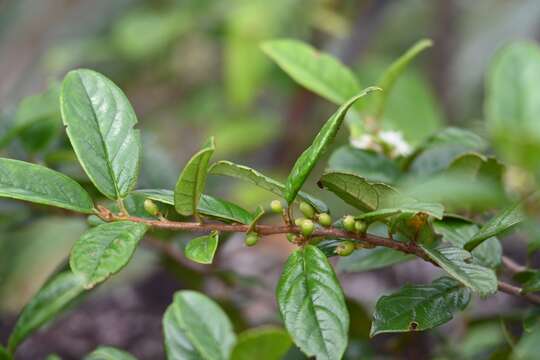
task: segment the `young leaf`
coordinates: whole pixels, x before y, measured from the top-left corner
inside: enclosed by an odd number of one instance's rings
[[[231,322],[221,308],[213,301],[204,295],[193,291],[180,291],[175,294],[173,303],[167,309],[163,319],[166,355],[168,360],[182,359],[227,360],[229,356],[236,339]]]
[[[287,329],[298,347],[309,356],[315,356],[319,359],[341,359],[347,345],[347,337],[349,325],[349,317],[341,287],[332,268],[323,252],[314,246],[309,245],[302,249],[299,249],[292,253],[286,263],[277,288],[277,299],[280,311]]]
[[[212,136],[198,153],[196,153],[188,162],[182,171],[175,187],[174,196],[174,205],[177,212],[182,215],[187,216],[197,214],[197,210],[200,198],[205,186],[206,182],[208,163],[215,149],[214,139]]]
[[[268,177],[257,171],[246,166],[240,165],[227,161],[220,161],[213,164],[209,169],[209,173],[215,175],[219,175],[232,177],[247,181],[278,196],[282,196],[285,186],[272,178]],[[318,212],[329,212],[328,207],[320,200],[315,198],[310,195],[300,191],[297,196],[298,199],[306,202],[313,206]]]
[[[230,360],[281,360],[288,351],[292,344],[290,337],[284,330],[278,328],[268,327],[262,327],[260,328],[250,329],[239,334],[238,338],[231,355]]]
[[[290,205],[293,202],[297,194],[319,159],[326,151],[328,147],[335,137],[342,123],[349,108],[359,99],[374,91],[380,91],[380,88],[369,87],[343,104],[339,108],[327,121],[321,129],[311,144],[299,157],[293,167],[289,175],[285,184],[284,197]]]
[[[455,280],[443,276],[428,285],[405,285],[396,293],[379,298],[375,307],[370,336],[374,336],[381,333],[420,331],[433,328],[452,320],[454,312],[465,309],[470,300],[470,291]]]
[[[472,255],[468,252],[460,248],[449,246],[450,247],[432,248],[420,245],[422,248],[432,260],[450,275],[483,297],[496,293],[498,285],[497,278],[493,270],[474,263],[472,261]]]
[[[100,225],[90,229],[77,240],[72,249],[70,257],[70,266],[73,272],[81,276],[84,280],[85,284],[85,288],[89,289],[102,282],[114,274],[120,271],[130,260],[139,242],[142,238],[147,230],[147,225],[128,221],[119,221]]]
[[[197,210],[200,214],[214,218],[244,224],[250,224],[253,220],[253,214],[233,203],[208,195],[202,194],[200,198]],[[146,190],[137,190],[136,192],[144,195],[149,199],[170,205],[174,205],[174,192],[169,190],[159,189],[150,189]]]
[[[137,360],[132,355],[124,351],[108,346],[100,346],[92,352],[85,356],[83,360],[105,360],[109,359],[114,360]]]
[[[520,223],[526,219],[521,210],[521,203],[519,202],[504,210],[504,211],[497,216],[493,218],[483,226],[480,229],[473,237],[468,240],[464,247],[466,250],[471,251],[481,244],[486,240],[507,230]]]
[[[187,245],[184,252],[186,257],[191,260],[198,263],[205,264],[211,264],[213,260],[218,245],[219,235],[217,231],[213,231],[211,234],[195,238],[190,241]]]
[[[76,182],[70,178],[60,173],[42,166],[11,159],[0,158],[0,197],[5,197],[28,201],[41,204],[54,206],[84,213],[92,213],[94,205],[88,193]]]
[[[124,93],[110,80],[101,74],[91,70],[82,69],[69,72],[63,81],[60,99],[62,117],[69,138],[73,148],[84,170],[99,191],[110,199],[118,199],[126,197],[136,184],[139,170],[140,139],[138,130],[133,128],[137,121],[134,111]]]
[[[411,260],[415,258],[413,255],[408,255],[393,249],[383,247],[379,247],[374,249],[363,249],[355,251],[354,253],[347,257],[340,259],[337,268],[340,270],[347,272],[360,272],[374,270]]]
[[[23,309],[15,325],[8,342],[8,351],[13,354],[18,346],[20,344],[33,333],[58,315],[63,310],[84,292],[84,279],[80,276],[68,271],[54,275],[56,276],[47,281],[44,285]]]
[[[385,91],[376,94],[372,97],[374,114],[376,118],[380,118],[384,111],[386,102],[393,88],[396,81],[413,59],[426,49],[432,46],[433,42],[429,39],[422,39],[414,44],[407,52],[394,61],[384,73],[382,77],[378,82],[378,86]]]
[[[273,60],[290,76],[301,85],[326,99],[338,105],[345,103],[349,99],[360,92],[360,87],[352,71],[335,58],[324,53],[321,53],[309,45],[299,41],[287,39],[267,41],[261,46],[264,52]]]
[[[378,209],[380,205],[389,194],[395,194],[396,190],[389,186],[381,183],[372,183],[363,178],[353,174],[341,172],[328,172],[323,174],[319,182],[320,186],[324,187],[334,193],[347,203],[363,211],[371,212]]]

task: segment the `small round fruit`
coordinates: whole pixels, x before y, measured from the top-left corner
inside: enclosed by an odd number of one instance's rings
[[[366,229],[367,229],[367,225],[364,221],[358,220],[356,222],[355,220],[354,226],[355,232],[360,233],[365,233]]]
[[[297,226],[301,226],[302,222],[307,219],[301,218],[296,218],[294,221],[295,225]]]
[[[258,234],[254,232],[251,232],[247,234],[245,240],[245,245],[250,247],[255,245],[258,242],[259,238]]]
[[[285,236],[287,236],[287,240],[291,243],[295,243],[297,239],[297,236],[296,235],[292,233],[289,233]]]
[[[282,204],[280,200],[273,200],[270,204],[271,211],[277,214],[282,214],[283,210],[283,208]]]
[[[349,215],[348,215],[343,218],[343,225],[346,231],[354,231],[355,225],[355,220],[353,216]]]
[[[318,223],[325,227],[328,227],[332,225],[332,219],[330,215],[326,213],[322,213],[318,215]]]
[[[335,252],[337,255],[342,256],[348,256],[355,250],[355,246],[353,242],[349,241],[343,241],[336,247]]]
[[[314,217],[315,213],[315,211],[313,207],[309,204],[305,202],[301,202],[299,206],[300,210],[305,217],[311,219]]]
[[[302,234],[307,237],[308,236],[310,236],[313,232],[315,228],[315,226],[312,220],[306,219],[304,220],[303,220],[300,226],[301,228]]]
[[[144,208],[147,213],[153,216],[157,216],[159,213],[159,209],[157,205],[150,199],[145,199],[144,202]]]

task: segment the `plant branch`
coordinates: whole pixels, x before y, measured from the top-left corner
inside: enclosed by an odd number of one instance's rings
[[[249,231],[250,226],[242,224],[207,223],[170,221],[166,219],[155,220],[132,216],[117,215],[112,213],[107,208],[99,207],[98,216],[105,221],[109,222],[114,221],[130,221],[138,223],[142,223],[154,228],[178,231],[207,232],[214,230],[224,232],[245,232]],[[403,243],[387,238],[371,234],[358,234],[335,228],[319,228],[314,231],[312,235],[314,238],[319,236],[348,239],[352,239],[367,243],[373,246],[380,246],[390,248],[408,254],[414,255],[437,266],[421,248],[415,242]],[[261,235],[268,235],[292,233],[301,234],[300,227],[292,225],[258,225],[254,226],[254,231]],[[540,304],[540,296],[529,294],[523,294],[521,288],[512,285],[505,282],[499,281],[498,286],[499,291],[512,295],[519,296],[535,304]],[[518,270],[524,267],[503,256],[503,262],[509,269]],[[153,246],[163,251],[173,258],[178,258],[169,247],[166,248],[154,243]]]

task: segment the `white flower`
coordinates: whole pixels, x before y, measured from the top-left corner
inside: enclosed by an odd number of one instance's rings
[[[350,142],[353,147],[358,149],[367,150],[372,150],[377,152],[381,152],[382,151],[382,147],[381,146],[373,136],[374,135],[368,134],[363,134],[358,138],[351,138]]]
[[[391,156],[394,157],[401,156],[399,155],[405,156],[411,153],[412,149],[410,145],[404,139],[401,132],[395,131],[381,131],[378,135],[379,139],[391,149]]]

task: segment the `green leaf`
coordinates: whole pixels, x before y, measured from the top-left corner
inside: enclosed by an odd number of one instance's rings
[[[100,346],[92,352],[84,357],[84,360],[137,360],[132,355],[124,351],[108,346]]]
[[[208,195],[202,194],[198,206],[197,210],[200,214],[222,220],[226,220],[243,224],[250,224],[253,220],[253,215],[246,210],[235,204],[219,198]],[[149,199],[170,205],[174,205],[174,192],[169,190],[159,189],[149,189],[145,190],[137,190],[136,192],[144,195]]]
[[[12,358],[11,356],[4,347],[0,345],[0,360],[11,360]]]
[[[387,157],[381,154],[375,152],[353,148],[351,145],[344,145],[333,152],[328,161],[328,168],[326,171],[351,173],[365,178],[369,181],[377,182],[392,183],[396,181],[400,174],[399,166]]]
[[[383,74],[381,78],[378,82],[378,86],[383,89],[383,92],[375,94],[375,95],[372,99],[374,114],[376,118],[380,118],[384,112],[386,102],[393,89],[395,82],[404,71],[414,58],[415,58],[422,52],[433,45],[433,42],[429,39],[422,39],[417,42],[401,56],[391,64],[387,70]]]
[[[485,102],[484,106],[487,125],[493,139],[493,145],[506,161],[536,171],[540,162],[539,152],[540,148],[540,127],[537,116],[540,110],[540,50],[537,44],[530,42],[516,42],[499,51],[492,61],[487,77],[485,92]]]
[[[287,329],[298,347],[309,356],[315,356],[319,359],[341,359],[347,345],[347,337],[349,325],[349,317],[341,287],[332,268],[323,252],[314,246],[309,245],[304,248],[294,251],[287,261],[277,287],[277,298],[280,311]]]
[[[466,243],[478,232],[478,227],[477,225],[466,220],[457,218],[446,217],[441,221],[435,221],[433,225],[436,233],[442,235],[443,240],[448,242],[457,247],[463,248]],[[496,268],[501,264],[502,252],[502,248],[498,238],[492,237],[473,250],[471,253],[482,265],[492,268]]]
[[[227,360],[231,352],[236,339],[231,323],[224,312],[215,302],[204,295],[193,291],[180,291],[175,294],[173,303],[167,308],[163,321],[163,326],[165,337],[165,347],[168,359],[194,359],[217,360]]]
[[[395,190],[389,186],[381,183],[374,183],[370,182],[365,179],[354,174],[342,172],[328,172],[323,174],[319,182],[320,186],[324,187],[335,194],[344,201],[350,205],[355,207],[363,211],[372,211],[377,210],[380,206],[390,194],[395,194]]]
[[[214,139],[212,136],[198,153],[196,153],[188,162],[182,171],[175,187],[174,196],[174,205],[177,212],[182,215],[187,216],[197,214],[197,209],[201,195],[205,187],[209,160],[215,150]]]
[[[431,284],[419,285],[405,285],[396,293],[380,297],[376,304],[373,319],[370,336],[374,336],[381,333],[389,333],[427,330],[438,326],[450,321],[453,317],[454,312],[465,309],[470,300],[470,291],[458,282],[450,278],[445,277],[435,280]]]
[[[519,273],[514,276],[518,277],[520,274],[524,281],[520,281],[523,285],[522,289],[522,293],[525,293],[536,292],[540,291],[540,271],[536,270],[528,270],[523,273]]]
[[[148,228],[145,224],[131,222],[129,221],[119,221],[110,223],[103,224],[90,229],[77,240],[73,247],[70,257],[70,266],[73,272],[81,276],[85,279],[85,288],[89,289],[102,282],[125,267],[133,255],[139,242],[143,237]]]
[[[352,71],[335,58],[324,53],[321,53],[309,45],[299,41],[286,39],[265,42],[262,46],[263,51],[273,60],[278,64],[279,67],[301,85],[326,99],[336,104],[340,105],[344,103],[349,99],[360,92],[360,87]]]
[[[472,238],[468,240],[464,247],[466,249],[470,251],[482,244],[485,240],[504,232],[525,220],[525,217],[521,210],[521,201],[507,208],[497,216],[493,218],[483,226],[480,229]]]
[[[363,249],[357,250],[350,256],[340,259],[337,269],[348,272],[360,272],[378,269],[390,266],[411,260],[415,258],[413,255],[408,255],[396,250],[391,249],[389,248],[380,247],[373,249]]]
[[[28,201],[41,204],[54,206],[84,213],[92,213],[94,205],[88,193],[76,182],[70,178],[60,173],[42,166],[11,159],[0,158],[0,197],[5,197]]]
[[[340,107],[327,121],[321,129],[311,144],[299,157],[293,167],[289,175],[285,184],[284,197],[290,205],[293,201],[319,159],[326,151],[331,142],[333,141],[342,123],[349,108],[359,99],[374,91],[379,91],[380,89],[373,87],[369,87],[350,99]]]
[[[513,350],[511,358],[513,360],[532,360],[537,358],[540,351],[540,325],[536,325],[532,331],[524,334]]]
[[[482,266],[472,262],[472,255],[468,252],[459,248],[450,246],[448,247],[432,248],[421,245],[422,248],[431,259],[450,275],[483,297],[496,293],[498,287],[497,278],[493,270]]]
[[[139,155],[141,151],[139,131],[133,128],[137,121],[136,116],[128,100],[122,91],[110,80],[104,76],[91,70],[82,69],[72,71],[67,74],[63,81],[60,99],[62,117],[69,138],[73,148],[84,170],[99,191],[110,199],[124,198],[135,186],[139,170]]]
[[[53,319],[83,293],[84,289],[84,279],[79,275],[66,271],[56,275],[45,283],[44,285],[23,309],[10,336],[8,344],[8,350],[13,354],[16,348],[29,336],[44,325]]]
[[[279,182],[253,169],[246,166],[240,165],[227,161],[220,161],[215,163],[209,168],[209,174],[227,176],[237,178],[249,182],[278,196],[282,196],[285,188],[285,186]],[[297,196],[299,200],[304,201],[310,204],[319,212],[329,212],[328,207],[321,201],[304,192],[300,191]]]
[[[250,329],[239,334],[238,338],[231,355],[230,360],[281,360],[288,351],[292,344],[289,334],[282,329],[270,327],[262,327],[260,328]]]
[[[211,234],[195,238],[190,241],[187,245],[184,251],[187,258],[195,262],[203,264],[211,264],[213,260],[218,245],[219,235],[217,231],[213,231]]]

